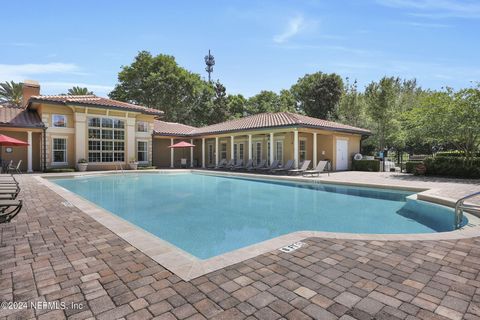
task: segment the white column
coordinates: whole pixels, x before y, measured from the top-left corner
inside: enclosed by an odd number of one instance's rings
[[[231,159],[234,159],[234,136],[231,136],[231,144],[230,148],[231,152]],[[235,160],[236,162],[236,159]]]
[[[270,157],[270,164],[272,164],[274,160],[274,133],[272,133],[274,132],[270,133],[270,151],[269,149]]]
[[[202,168],[205,168],[205,138],[202,138]]]
[[[81,159],[87,158],[87,147],[86,143],[87,139],[87,131],[86,114],[80,113],[74,113],[75,127],[75,164]]]
[[[190,150],[190,167],[193,168],[193,147],[191,147]],[[193,144],[193,139],[192,140],[191,138],[190,143]]]
[[[298,151],[299,146],[298,133],[298,129],[295,129],[294,132],[294,164],[295,168],[298,168],[299,162],[298,160],[299,156],[299,149]]]
[[[252,154],[252,136],[250,133],[248,136],[248,160],[249,160],[253,159]]]
[[[174,148],[170,148],[170,154],[171,152],[170,157],[171,155],[170,163],[170,167],[173,168],[174,168]],[[171,139],[171,145],[175,144],[174,143],[174,139],[172,137]]]
[[[217,137],[215,137],[215,165],[218,166],[219,160],[219,151],[218,153],[219,147],[219,138]]]
[[[126,121],[127,125],[126,132],[126,141],[127,157],[125,162],[127,162],[133,159],[138,160],[136,156],[136,152],[135,131],[135,118],[127,118]],[[77,150],[81,149],[78,145],[76,146]],[[85,137],[83,137],[83,143],[85,143]],[[76,134],[76,138],[78,139],[78,134]]]
[[[317,159],[317,134],[315,131],[313,134],[313,167],[315,168],[318,162]]]
[[[27,154],[27,172],[31,173],[32,171],[33,173],[32,164],[32,131],[28,131],[28,138],[27,143],[28,141]]]

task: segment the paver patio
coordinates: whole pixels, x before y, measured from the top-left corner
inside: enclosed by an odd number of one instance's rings
[[[103,319],[206,319],[457,319],[480,319],[480,238],[443,241],[369,241],[310,238],[304,241],[307,245],[290,254],[275,251],[211,273],[188,282],[182,280],[75,207],[65,206],[61,197],[35,180],[32,176],[25,175],[19,177],[22,188],[21,198],[25,199],[25,208],[12,223],[0,225],[0,301],[55,301],[80,303],[84,308],[59,310],[44,309],[0,310],[0,318],[15,319],[60,319],[64,318],[81,319],[92,317]],[[478,188],[478,184],[456,184],[447,180],[435,184],[442,195],[452,197],[461,191]],[[345,179],[344,174],[333,174],[328,179]],[[373,176],[364,175],[357,178],[371,181]]]

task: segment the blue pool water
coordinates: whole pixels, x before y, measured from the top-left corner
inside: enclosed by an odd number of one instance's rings
[[[453,210],[445,207],[406,198],[411,192],[326,185],[311,185],[274,181],[264,181],[186,173],[178,174],[146,174],[111,175],[64,179],[54,179],[55,183],[83,197],[199,258],[204,259],[295,231],[311,230],[333,232],[364,233],[429,233],[453,230]]]

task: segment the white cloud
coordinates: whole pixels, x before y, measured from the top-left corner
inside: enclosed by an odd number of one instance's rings
[[[377,2],[383,5],[396,8],[404,8],[413,10],[412,15],[419,16],[430,18],[480,18],[480,3],[476,0],[377,0]]]
[[[284,43],[288,41],[288,40],[298,34],[306,28],[308,24],[305,20],[302,15],[297,15],[297,16],[289,20],[287,27],[283,32],[279,34],[274,36],[273,41],[277,43]]]
[[[0,64],[0,81],[7,81],[11,80],[16,81],[21,81],[32,76],[40,75],[45,74],[67,74],[86,75],[80,72],[78,66],[74,64],[66,63],[48,63],[46,64],[20,64],[14,65],[4,64]]]

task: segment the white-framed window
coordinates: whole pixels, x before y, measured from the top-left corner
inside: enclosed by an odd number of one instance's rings
[[[283,160],[283,142],[282,140],[279,140],[275,141],[275,160],[279,160],[281,163]]]
[[[256,164],[259,164],[261,162],[262,158],[262,142],[256,142],[255,147],[256,145],[255,154],[255,160]]]
[[[138,121],[137,124],[137,132],[148,132],[148,122],[142,121]]]
[[[52,126],[62,128],[67,126],[67,119],[66,115],[54,114],[52,116]]]
[[[146,141],[137,141],[137,161],[140,162],[148,162],[148,142]]]
[[[268,141],[267,144],[267,163],[269,164],[271,163],[270,156],[270,141]]]
[[[88,162],[125,162],[125,124],[124,120],[112,118],[90,117],[88,120]]]
[[[220,146],[220,160],[227,159],[227,143],[221,143]]]
[[[66,164],[67,162],[67,139],[58,137],[59,138],[52,138],[52,163],[55,164]]]
[[[213,144],[209,144],[208,147],[208,164],[213,164],[214,160],[214,148]]]
[[[244,155],[244,144],[242,143],[235,143],[234,146],[234,158],[236,162],[237,161],[241,159],[243,159]]]
[[[299,161],[302,162],[306,160],[307,149],[306,148],[306,139],[300,139],[299,142]]]

